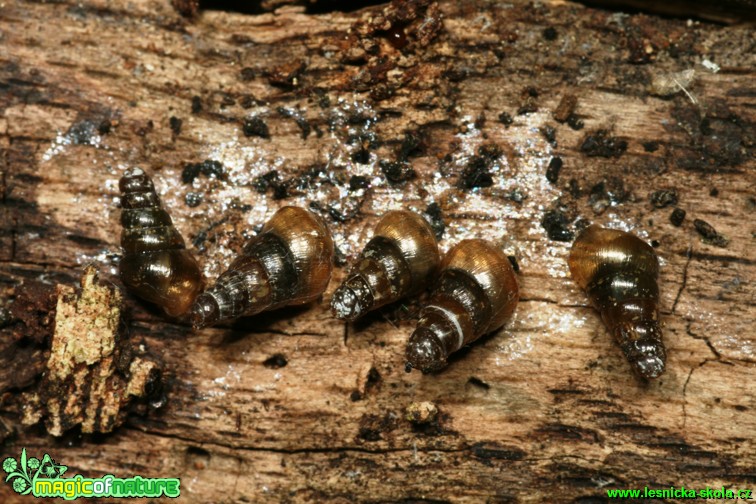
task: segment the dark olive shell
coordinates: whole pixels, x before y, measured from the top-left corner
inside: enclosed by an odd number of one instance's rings
[[[407,369],[416,368],[428,372],[443,368],[450,354],[488,333],[500,328],[512,315],[519,299],[518,282],[510,261],[500,248],[487,241],[475,239],[462,241],[450,249],[442,261],[439,279],[429,301],[421,310],[417,327],[409,339],[406,351]]]
[[[426,286],[438,267],[440,260],[437,242],[430,226],[421,216],[413,212],[402,210],[387,212],[376,226],[373,236],[351,268],[346,280],[334,293],[331,302],[332,311],[335,317],[353,321],[370,311],[418,292]]]
[[[131,292],[143,299],[161,306],[169,316],[178,316],[188,311],[203,286],[203,278],[197,261],[185,247],[184,240],[173,225],[171,217],[162,207],[151,179],[139,168],[125,172],[119,183],[122,209],[121,220],[123,228],[121,242],[124,254],[119,266],[121,280]]]

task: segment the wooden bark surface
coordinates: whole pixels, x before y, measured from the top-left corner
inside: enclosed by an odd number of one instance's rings
[[[3,457],[48,452],[73,473],[181,477],[182,497],[191,502],[603,502],[607,488],[719,487],[756,489],[754,292],[756,213],[754,155],[754,42],[751,28],[597,11],[566,2],[451,2],[420,9],[406,46],[397,50],[386,33],[366,34],[365,24],[386,6],[348,14],[310,15],[291,7],[257,17],[208,11],[188,23],[164,1],[10,2],[0,7],[0,188],[0,287],[5,305],[39,285],[76,284],[85,264],[94,262],[106,279],[118,284],[114,259],[120,254],[116,181],[125,168],[140,166],[152,175],[167,208],[212,280],[251,233],[282,204],[316,205],[327,216],[337,246],[348,260],[356,256],[382,211],[405,206],[420,211],[436,201],[446,225],[442,248],[473,235],[498,241],[519,260],[522,299],[511,324],[465,351],[438,375],[405,374],[403,354],[418,303],[386,309],[353,326],[332,320],[328,300],[346,271],[339,266],[322,301],[306,308],[283,310],[195,333],[127,294],[127,336],[161,364],[167,399],[159,408],[136,411],[112,435],[56,437],[20,424],[24,391],[40,378],[50,340],[16,341],[2,330],[0,435]],[[650,384],[639,381],[566,269],[569,242],[549,240],[540,220],[560,197],[572,231],[578,218],[633,230],[645,239],[658,241],[662,313],[668,356],[667,374]],[[503,155],[489,165],[493,186],[463,191],[456,184],[479,146],[498,145]],[[408,160],[418,177],[400,184],[387,184],[377,161],[395,161],[406,131],[424,139]],[[290,185],[284,199],[255,189],[254,180],[274,168],[283,180],[305,175],[310,186]],[[679,228],[669,223],[671,208],[654,209],[649,194],[674,187],[688,216]],[[227,174],[224,181],[202,176],[189,185],[180,182],[183,167],[207,159],[221,160]],[[403,417],[406,406],[431,400],[441,411],[437,425],[415,427]],[[582,131],[556,121],[552,115],[565,94],[575,95]],[[241,122],[259,113],[270,129],[270,139],[242,135]],[[602,213],[594,212],[600,181],[616,195],[619,180],[626,193]],[[662,87],[659,80],[692,68],[696,74],[684,93]],[[724,248],[703,241],[692,220],[706,221],[730,241]],[[614,143],[604,157],[584,144],[601,129]],[[349,136],[377,137],[362,164],[352,158],[359,149]],[[565,161],[556,185],[547,181],[544,172],[554,155]],[[307,137],[294,119],[276,111],[279,106],[300,112],[312,129]],[[361,192],[348,190],[351,174],[367,175],[373,186]],[[205,198],[195,209],[183,201],[190,190]],[[9,485],[2,484],[3,502],[15,499]],[[716,74],[700,64],[706,59],[722,67]],[[516,187],[528,195],[521,203],[510,195]],[[171,116],[183,120],[180,133],[171,129]],[[513,117],[509,127],[496,119],[504,111]],[[192,112],[192,97],[199,97],[202,109]],[[542,131],[554,126],[555,144]],[[375,53],[358,51],[360,40]]]

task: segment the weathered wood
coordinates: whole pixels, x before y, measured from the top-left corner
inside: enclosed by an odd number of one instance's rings
[[[257,17],[206,11],[191,21],[183,20],[166,1],[14,3],[0,9],[1,162],[0,287],[6,304],[15,299],[25,318],[0,332],[0,435],[4,456],[48,452],[73,473],[182,477],[182,496],[195,502],[276,501],[568,501],[606,497],[606,488],[755,487],[753,380],[756,376],[754,290],[754,55],[751,29],[592,10],[566,2],[408,4],[400,8],[382,6],[351,14],[308,15],[291,7]],[[283,204],[313,205],[327,217],[339,250],[348,259],[355,256],[384,209],[438,204],[445,224],[442,248],[471,235],[499,241],[519,260],[522,299],[512,323],[464,352],[442,374],[404,374],[403,350],[418,305],[414,300],[347,327],[331,319],[327,302],[345,270],[338,268],[321,304],[268,314],[195,333],[128,295],[127,335],[163,367],[165,400],[135,411],[114,434],[93,438],[71,433],[59,439],[20,425],[22,391],[34,386],[47,359],[51,329],[43,287],[76,283],[84,265],[93,261],[114,284],[119,243],[116,181],[125,168],[137,165],[150,172],[176,222],[211,279],[219,273],[252,230]],[[541,222],[548,209],[574,233],[579,218],[631,229],[658,245],[668,372],[648,385],[637,380],[586,299],[570,279],[565,260],[570,243],[550,240]],[[417,178],[398,184],[387,183],[379,162],[402,162],[406,132],[421,140],[406,156]],[[680,228],[670,224],[671,207],[656,210],[649,201],[651,192],[674,187],[687,216]],[[226,170],[221,179],[201,175],[188,185],[180,181],[185,164],[218,159]],[[438,423],[418,427],[405,420],[405,407],[426,400],[439,408]],[[686,92],[659,92],[653,79],[695,69]],[[724,248],[704,242],[692,223],[702,218],[730,241]],[[578,97],[573,116],[560,124],[552,115],[566,94]],[[492,186],[470,190],[470,170],[490,171]],[[545,180],[546,169],[555,155],[565,162],[555,185]],[[262,117],[270,138],[260,137],[259,123],[244,135],[243,122]],[[350,176],[366,175],[370,189],[350,190]],[[481,145],[495,145],[503,154],[475,158]],[[279,176],[264,192],[259,177],[275,169]],[[197,208],[184,203],[189,191],[204,197]],[[7,503],[15,494],[3,483],[0,494]],[[705,59],[721,66],[717,74],[701,65]],[[405,40],[392,26],[399,24],[410,33]]]

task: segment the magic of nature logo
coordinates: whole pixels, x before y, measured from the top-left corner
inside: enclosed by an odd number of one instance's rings
[[[2,463],[2,469],[6,472],[5,482],[11,485],[14,491],[21,495],[31,495],[35,497],[59,497],[67,500],[96,497],[142,497],[155,498],[163,496],[175,498],[180,495],[180,480],[176,478],[145,478],[137,475],[129,478],[118,478],[109,474],[99,478],[87,478],[77,474],[71,477],[63,477],[69,466],[58,464],[47,453],[41,458],[27,456],[26,448],[23,448],[19,461],[12,457],[5,458]]]

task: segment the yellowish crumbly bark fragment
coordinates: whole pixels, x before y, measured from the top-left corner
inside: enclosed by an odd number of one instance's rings
[[[79,424],[83,433],[109,432],[122,422],[125,406],[135,397],[143,396],[156,364],[143,358],[137,358],[129,363],[129,372],[124,375],[116,365],[116,358],[126,349],[120,340],[118,331],[123,297],[115,286],[98,282],[97,270],[89,265],[82,276],[80,289],[65,285],[57,286],[58,296],[50,356],[47,363],[48,372],[42,380],[36,392],[28,394],[23,422],[30,425],[43,419],[50,434],[56,436]]]

